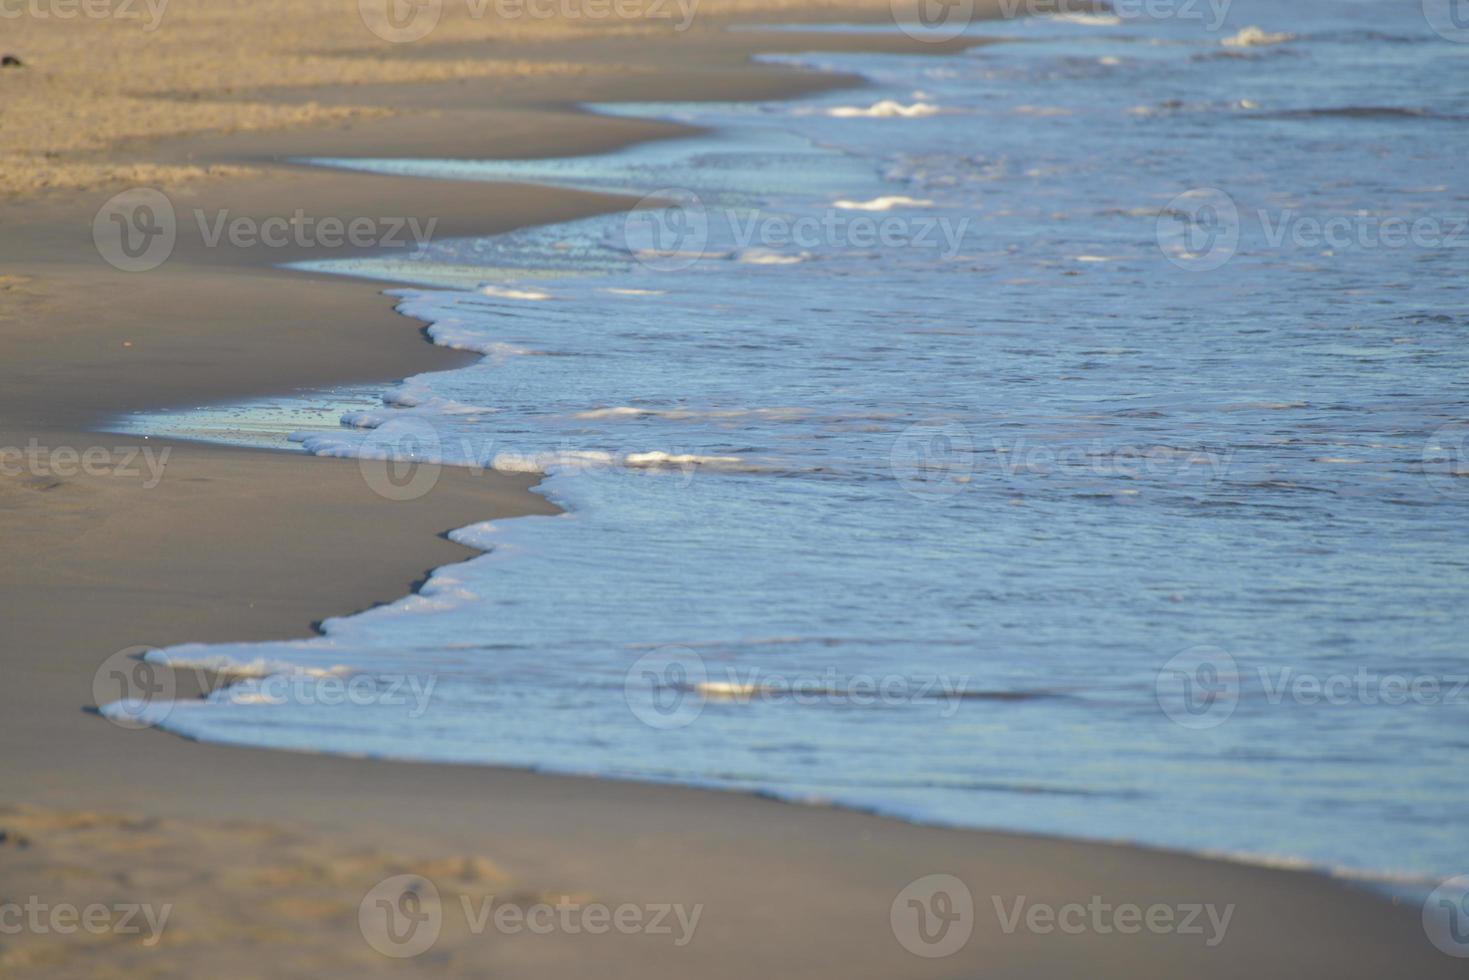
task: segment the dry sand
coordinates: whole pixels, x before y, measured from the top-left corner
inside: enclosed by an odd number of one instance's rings
[[[152,730],[124,731],[91,714],[94,673],[107,655],[130,646],[302,636],[315,621],[401,596],[430,568],[468,556],[442,532],[474,521],[550,510],[525,478],[445,472],[430,495],[402,503],[374,495],[354,462],[150,440],[162,479],[102,467],[90,473],[0,472],[0,663],[0,975],[351,977],[405,968],[371,949],[359,928],[358,906],[378,880],[411,872],[434,881],[443,904],[443,938],[406,966],[448,976],[809,977],[1431,977],[1463,974],[1425,941],[1413,904],[1398,905],[1328,878],[1123,847],[940,829],[739,795],[466,767],[326,757],[187,742]],[[574,192],[321,173],[281,162],[292,155],[524,156],[596,151],[677,132],[677,127],[585,116],[566,105],[578,99],[768,97],[854,81],[745,64],[751,51],[902,43],[834,36],[754,38],[715,30],[729,17],[851,20],[886,15],[888,5],[706,0],[691,31],[633,22],[480,21],[447,11],[429,41],[389,46],[366,33],[351,2],[172,0],[155,32],[116,21],[5,20],[4,48],[27,66],[0,70],[0,276],[0,446],[111,450],[131,441],[93,431],[109,413],[393,378],[456,363],[461,356],[431,347],[371,284],[274,271],[272,265],[319,251],[213,248],[185,234],[167,264],[143,275],[118,272],[100,260],[90,238],[95,209],[128,181],[163,187],[179,207],[228,208],[235,215],[408,215],[439,219],[438,235],[482,233],[624,206],[620,199]],[[992,904],[1031,901],[1234,905],[1227,936],[1215,947],[1196,936],[1004,933]],[[461,911],[490,897],[526,911],[541,903],[700,909],[693,940],[679,947],[670,935],[470,930]],[[937,872],[962,878],[974,896],[973,938],[953,956],[928,960],[905,951],[888,922],[893,901],[908,882]],[[162,934],[7,931],[4,903],[169,907]]]

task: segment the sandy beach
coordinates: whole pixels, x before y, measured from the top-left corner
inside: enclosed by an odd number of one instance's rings
[[[124,730],[95,714],[94,678],[107,657],[132,647],[305,637],[319,621],[395,600],[435,568],[471,557],[445,533],[473,522],[555,512],[529,476],[444,470],[432,492],[407,502],[376,494],[356,461],[107,434],[98,429],[117,414],[396,379],[466,362],[470,355],[432,346],[375,283],[277,269],[322,249],[213,247],[186,225],[165,265],[141,275],[105,264],[92,241],[93,216],[111,195],[136,184],[162,189],[181,213],[195,207],[260,221],[308,206],[315,217],[397,216],[433,221],[435,238],[486,234],[627,208],[632,198],[523,185],[463,183],[330,172],[288,162],[298,156],[540,157],[592,153],[685,132],[674,125],[592,116],[575,108],[580,100],[765,99],[860,83],[859,79],[750,63],[752,53],[785,50],[952,50],[955,45],[838,34],[761,36],[724,30],[733,23],[887,21],[888,3],[704,2],[685,31],[672,19],[473,18],[451,2],[430,39],[393,45],[367,31],[354,3],[174,1],[150,19],[7,19],[2,50],[24,63],[0,73],[0,444],[43,461],[0,472],[0,658],[0,901],[39,907],[43,928],[0,929],[0,974],[54,977],[335,977],[417,968],[455,976],[1099,978],[1462,976],[1462,966],[1425,940],[1420,905],[1307,871],[1250,866],[1128,846],[926,827],[833,808],[792,805],[748,795],[476,767],[344,758],[191,742],[154,730]],[[432,947],[405,961],[376,950],[360,923],[376,887],[406,874],[435,884],[443,929]],[[972,937],[946,956],[895,926],[906,888],[935,874],[957,877],[972,895]],[[1194,909],[1198,930],[1015,928],[1030,905]],[[136,928],[57,929],[49,909],[92,905],[109,924],[137,905]],[[594,918],[618,911],[667,928],[597,929]],[[571,910],[544,932],[522,924],[546,907]],[[490,902],[519,912],[475,920]],[[199,678],[171,680],[188,697]]]

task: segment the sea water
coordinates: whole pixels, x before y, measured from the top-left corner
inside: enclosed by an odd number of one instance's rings
[[[226,664],[256,676],[234,689],[166,711],[165,728],[205,740],[336,753],[493,764],[740,789],[862,807],[930,822],[1130,841],[1390,875],[1462,874],[1469,784],[1469,463],[1463,446],[1469,418],[1469,47],[1437,32],[1416,3],[1236,0],[1216,23],[1205,5],[1150,6],[1160,17],[1037,18],[968,28],[996,42],[948,55],[814,55],[780,60],[865,74],[872,86],[790,102],[593,107],[710,126],[712,135],[650,143],[606,155],[546,161],[323,160],[322,165],[473,181],[518,180],[652,196],[641,211],[431,246],[417,255],[310,266],[401,283],[402,312],[429,321],[435,342],[484,353],[478,364],[403,382],[122,420],[130,430],[299,446],[312,453],[363,457],[363,477],[387,496],[431,495],[438,462],[547,475],[540,488],[565,514],[491,522],[454,532],[486,555],[439,571],[411,598],[322,625],[322,636],[297,642],[175,647],[150,656],[182,664]],[[322,678],[367,679],[356,695],[325,696]]]

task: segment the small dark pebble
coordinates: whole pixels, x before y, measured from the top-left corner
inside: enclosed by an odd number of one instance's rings
[[[23,63],[19,57],[7,54],[0,58],[0,67],[24,67]]]

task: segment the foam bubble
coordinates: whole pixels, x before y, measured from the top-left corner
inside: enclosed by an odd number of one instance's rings
[[[543,301],[551,298],[550,294],[543,291],[532,289],[520,289],[491,285],[481,287],[480,292],[484,295],[500,298],[530,301]]]
[[[734,260],[742,264],[759,265],[790,265],[799,264],[809,257],[809,253],[804,252],[792,254],[779,252],[768,248],[748,248],[740,251],[734,256]]]
[[[934,115],[940,111],[938,107],[930,103],[918,102],[906,106],[894,100],[881,100],[867,107],[842,106],[828,109],[827,115],[836,118],[916,118]]]
[[[843,199],[835,201],[833,207],[844,210],[875,211],[887,211],[897,207],[930,207],[934,203],[930,200],[913,198],[903,195],[887,195],[864,201]]]
[[[1222,39],[1220,43],[1225,47],[1236,48],[1276,45],[1292,40],[1295,36],[1288,33],[1277,33],[1267,32],[1257,26],[1252,25],[1244,28],[1234,35]]]

